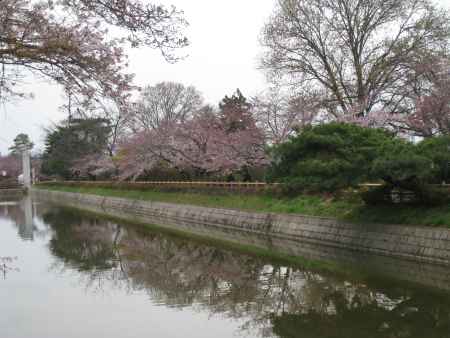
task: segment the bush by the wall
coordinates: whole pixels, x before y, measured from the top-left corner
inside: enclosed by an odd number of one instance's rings
[[[450,135],[444,136],[438,136],[426,139],[419,143],[417,147],[418,149],[418,153],[426,157],[432,161],[432,167],[430,181],[432,183],[439,184],[443,182],[447,182],[450,183]]]
[[[379,148],[379,155],[373,162],[371,166],[371,176],[382,180],[386,183],[394,187],[405,189],[414,189],[419,185],[425,184],[432,176],[432,161],[428,158],[419,152],[416,145],[402,139],[396,139],[395,142],[386,143]]]
[[[437,205],[448,203],[450,195],[447,189],[430,185],[440,181],[444,174],[444,165],[446,162],[446,147],[443,145],[442,138],[436,138],[423,141],[417,145],[399,138],[394,142],[384,144],[380,151],[380,155],[374,161],[372,165],[371,172],[373,177],[383,180],[384,184],[382,187],[373,189],[362,193],[362,197],[367,204],[395,203],[403,203],[427,205]]]

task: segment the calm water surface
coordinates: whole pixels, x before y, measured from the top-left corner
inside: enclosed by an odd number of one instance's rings
[[[276,265],[266,260],[200,243],[105,220],[23,199],[18,202],[0,200],[0,256],[17,257],[0,270],[0,338],[81,338],[206,337],[210,338],[235,337],[370,338],[450,338],[450,295],[433,290],[409,287],[396,283],[377,283],[285,266]]]

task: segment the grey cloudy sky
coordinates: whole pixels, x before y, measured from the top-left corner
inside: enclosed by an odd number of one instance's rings
[[[185,11],[185,16],[190,23],[187,33],[192,45],[184,52],[189,56],[184,60],[174,65],[166,64],[158,52],[147,49],[132,50],[130,54],[130,71],[136,74],[136,81],[138,85],[154,84],[161,81],[174,81],[189,85],[193,85],[203,92],[206,101],[215,105],[224,95],[232,93],[238,86],[246,96],[251,96],[262,90],[265,85],[264,75],[257,69],[258,60],[261,50],[258,40],[263,24],[272,12],[275,0],[203,0],[160,0],[159,2],[175,5]],[[63,103],[60,90],[56,87],[43,82],[31,81],[25,88],[35,94],[35,99],[17,102],[0,107],[0,153],[4,154],[16,135],[20,133],[28,133],[38,148],[42,148],[45,127],[65,118],[65,114],[59,111],[58,107]],[[450,8],[450,0],[436,0],[440,5]]]

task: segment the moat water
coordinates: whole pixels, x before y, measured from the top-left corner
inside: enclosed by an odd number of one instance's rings
[[[22,200],[0,200],[0,337],[5,338],[145,338],[176,338],[280,337],[321,338],[450,338],[450,293],[435,289],[415,286],[392,280],[365,278],[357,274],[330,273],[292,266],[198,241],[112,221],[71,210],[52,206],[26,198]]]

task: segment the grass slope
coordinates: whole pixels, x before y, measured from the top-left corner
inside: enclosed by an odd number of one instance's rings
[[[58,191],[84,193],[105,196],[183,204],[188,204],[212,207],[230,208],[243,210],[280,213],[294,213],[315,216],[331,217],[353,222],[376,223],[403,224],[435,226],[446,226],[450,228],[450,206],[432,207],[402,206],[393,206],[373,207],[367,206],[355,195],[339,197],[329,197],[305,195],[290,199],[264,195],[228,194],[224,195],[203,193],[185,192],[167,192],[152,190],[128,190],[100,188],[54,186],[39,185],[38,188]]]

